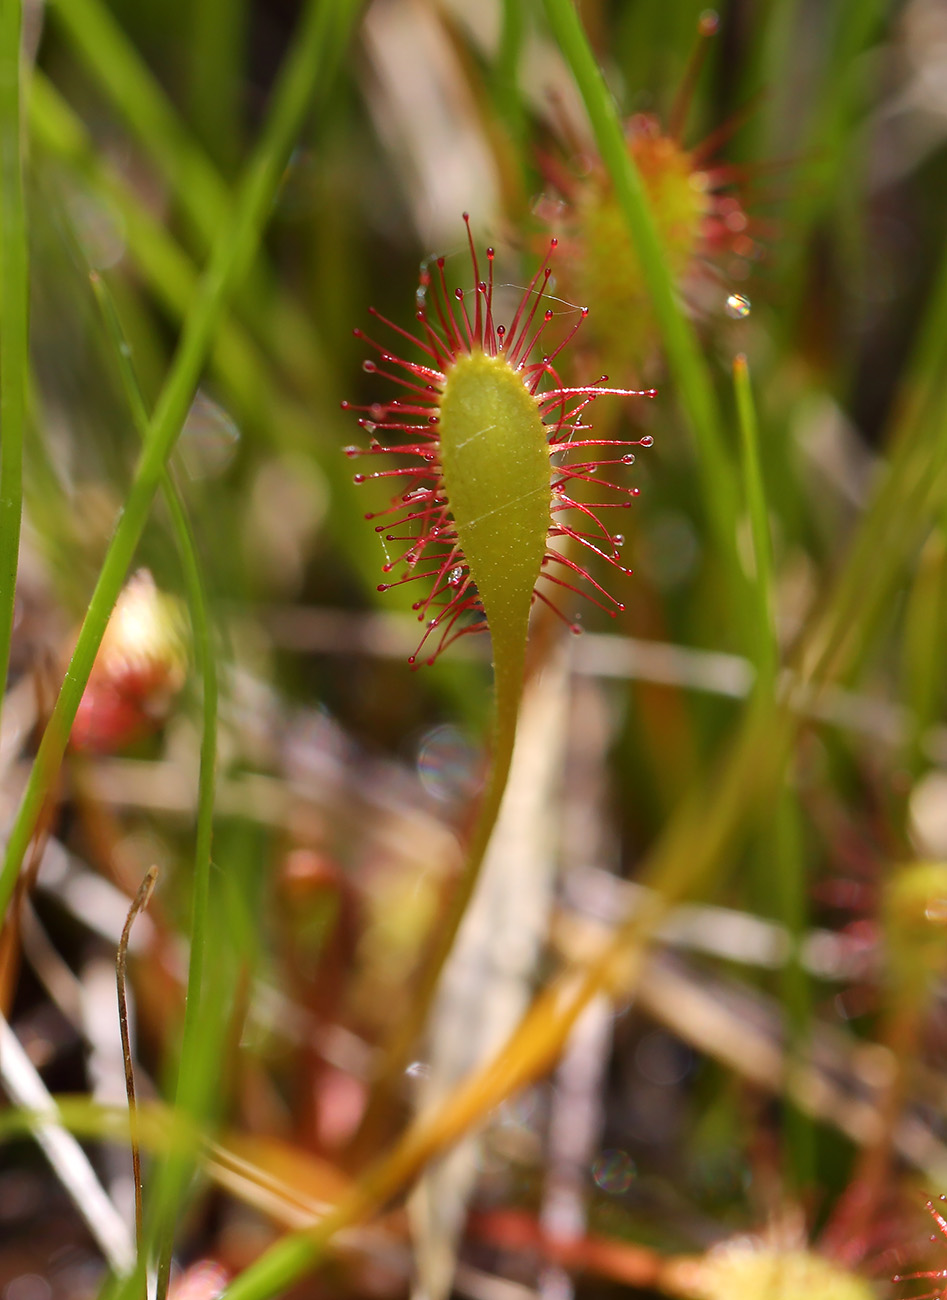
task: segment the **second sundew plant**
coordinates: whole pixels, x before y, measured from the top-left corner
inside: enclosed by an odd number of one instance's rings
[[[589,311],[584,306],[562,339],[546,344],[556,313],[549,292],[556,238],[524,291],[508,325],[494,318],[494,249],[487,248],[484,280],[466,213],[473,291],[448,287],[443,256],[421,271],[416,335],[373,312],[373,316],[414,348],[418,358],[403,358],[357,329],[379,357],[365,361],[364,369],[397,386],[401,395],[364,406],[342,405],[360,413],[359,423],[372,437],[368,448],[349,447],[346,454],[380,460],[386,467],[356,475],[356,482],[388,478],[400,488],[375,525],[385,544],[404,548],[384,564],[384,571],[407,570],[379,590],[423,579],[430,587],[413,605],[425,627],[412,665],[426,653],[429,665],[448,644],[466,633],[487,629],[491,635],[495,688],[492,767],[450,922],[441,931],[430,970],[436,978],[476,879],[498,813],[512,758],[518,707],[524,679],[530,609],[537,600],[550,607],[576,632],[581,629],[560,611],[555,594],[583,595],[611,615],[625,607],[586,570],[581,557],[593,555],[625,576],[631,572],[620,560],[623,535],[605,522],[606,512],[630,508],[640,489],[616,480],[634,460],[632,448],[652,445],[650,434],[636,439],[592,438],[586,411],[598,396],[653,397],[655,392],[606,387],[607,375],[588,385],[569,386],[559,374],[563,356]]]

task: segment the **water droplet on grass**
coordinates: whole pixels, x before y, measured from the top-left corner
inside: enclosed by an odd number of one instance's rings
[[[595,1182],[600,1189],[611,1195],[620,1195],[628,1190],[636,1174],[636,1170],[633,1162],[625,1151],[618,1149],[610,1149],[603,1152],[592,1164],[592,1175]]]
[[[185,422],[178,445],[178,453],[186,471],[193,480],[218,477],[228,468],[236,454],[240,439],[239,428],[227,411],[200,390],[195,397]]]

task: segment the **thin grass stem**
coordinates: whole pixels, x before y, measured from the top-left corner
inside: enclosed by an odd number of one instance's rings
[[[260,141],[248,165],[236,201],[231,224],[215,247],[187,320],[170,371],[149,424],[145,444],[98,577],[67,673],[41,742],[8,843],[0,879],[0,915],[4,915],[41,808],[62,761],[71,727],[116,599],[131,564],[166,463],[179,434],[219,322],[258,245],[292,147],[313,94],[338,57],[357,8],[356,0],[318,4],[311,0],[303,14],[296,39],[275,92],[272,107]]]
[[[22,477],[24,429],[27,412],[28,370],[28,255],[23,184],[21,111],[21,54],[22,0],[6,0],[0,7],[0,426],[3,432],[0,441],[0,703],[5,690],[9,666],[15,602],[22,512]]]
[[[165,468],[160,482],[180,558],[190,618],[196,666],[202,683],[202,723],[191,912],[189,960],[183,1036],[178,1069],[177,1105],[182,1102],[182,1081],[190,1078],[199,1038],[207,932],[207,922],[215,796],[219,685],[208,601],[195,541],[182,497]],[[144,439],[149,424],[146,406],[132,366],[130,346],[123,332],[110,294],[99,276],[93,274],[92,283],[113,344],[121,378],[136,429]],[[161,1257],[170,1265],[172,1223],[167,1229]],[[159,1268],[159,1285],[168,1270]]]
[[[751,530],[755,571],[753,585],[756,608],[757,632],[757,689],[766,692],[773,691],[778,665],[778,648],[774,615],[772,547],[766,497],[760,461],[758,424],[747,360],[741,353],[733,361],[733,374],[740,440],[743,493]]]
[[[143,1209],[139,1121],[127,1006],[126,983],[127,953],[132,925],[139,914],[148,905],[157,879],[158,867],[153,865],[148,870],[130,907],[123,928],[116,959],[116,976],[119,1019],[129,1119],[129,1132],[133,1169],[137,1253],[141,1255],[143,1240]]]
[[[58,0],[51,11],[74,50],[126,126],[138,140],[156,166],[182,214],[199,252],[214,249],[230,215],[233,197],[224,178],[189,131],[160,84],[107,6],[96,0]],[[304,390],[320,392],[329,379],[318,337],[310,319],[288,295],[277,296],[262,261],[258,259],[234,294],[249,327]],[[360,0],[339,0],[330,42],[344,43],[346,32],[360,6]],[[315,102],[325,103],[325,83],[312,89]],[[329,60],[338,64],[340,50]]]
[[[498,111],[506,124],[518,157],[522,157],[522,146],[525,121],[524,109],[519,84],[519,69],[524,43],[526,24],[526,11],[522,0],[503,0],[501,29],[494,72],[494,84]]]
[[[241,145],[242,109],[240,87],[248,30],[248,5],[246,0],[203,0],[191,7],[190,23],[189,97],[192,117],[202,143],[216,163],[229,173],[238,158]]]
[[[590,47],[572,0],[543,0],[550,27],[570,67],[588,113],[601,157],[607,168],[641,266],[644,279],[655,312],[670,367],[696,441],[704,484],[703,501],[717,547],[736,569],[734,522],[738,500],[736,481],[724,439],[722,418],[711,378],[693,330],[683,312],[638,169],[625,143],[617,108]],[[746,583],[740,580],[737,590],[745,590]]]
[[[808,978],[800,960],[800,946],[806,927],[806,881],[796,812],[790,790],[783,789],[773,822],[766,821],[757,858],[761,868],[757,885],[758,900],[775,899],[774,913],[792,940],[792,950],[780,975],[787,1018],[786,1075],[798,1068],[808,1036],[811,1011]],[[776,686],[779,663],[779,650],[776,625],[772,545],[767,496],[761,469],[758,422],[747,358],[741,354],[734,358],[733,373],[740,440],[743,487],[753,546],[757,629],[756,691],[764,698],[771,698]],[[785,1101],[787,1140],[785,1145],[789,1180],[798,1188],[808,1185],[812,1180],[814,1137],[811,1120],[787,1097]]]

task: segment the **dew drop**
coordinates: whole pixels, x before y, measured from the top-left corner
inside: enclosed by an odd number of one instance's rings
[[[639,445],[646,448],[652,447],[654,443],[654,438],[650,435],[644,435],[639,441]]]
[[[353,483],[360,484],[364,482],[366,478],[366,475],[361,473],[353,476]]]
[[[592,1164],[592,1175],[595,1182],[600,1189],[612,1195],[620,1195],[628,1190],[636,1174],[636,1170],[633,1162],[626,1152],[618,1149],[611,1149],[603,1152]]]
[[[635,463],[636,456],[632,453],[628,453],[622,456],[622,463],[627,465],[631,465]]]
[[[631,490],[631,494],[634,498],[640,496],[640,488],[636,487]]]
[[[76,193],[66,200],[73,229],[91,267],[98,271],[105,270],[116,265],[123,258],[126,248],[125,225],[119,212],[92,194]]]
[[[351,445],[344,448],[344,453],[347,457],[352,458],[356,457],[361,454],[362,450],[359,446]]]
[[[733,293],[728,296],[725,303],[725,309],[728,315],[734,319],[743,319],[750,315],[751,309],[751,303],[748,297],[741,294]]]
[[[463,570],[462,566],[457,566],[451,570],[448,579],[448,584],[452,587],[457,587],[460,585],[463,578]]]
[[[202,391],[198,391],[187,415],[178,445],[178,454],[189,477],[194,480],[209,479],[223,474],[233,461],[240,443],[240,430],[230,414]]]
[[[426,791],[441,803],[454,803],[471,798],[480,783],[478,750],[461,731],[449,725],[443,725],[434,728],[424,736],[419,746],[417,760],[418,775]]]
[[[375,362],[370,360],[365,360],[362,364],[362,368],[365,373],[375,373],[377,370],[377,366]]]
[[[615,548],[619,549],[625,544],[625,539],[624,534],[618,533],[613,536],[613,544]]]
[[[360,421],[359,422],[362,428],[366,430],[369,434],[374,434],[377,427],[375,423],[370,420],[365,419]]]

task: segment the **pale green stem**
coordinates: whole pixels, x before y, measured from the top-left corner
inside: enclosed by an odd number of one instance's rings
[[[20,74],[22,10],[21,0],[4,0],[0,7],[0,705],[5,691],[10,658],[22,512],[22,466],[28,380],[28,254],[23,189]]]
[[[408,1062],[427,1021],[444,966],[449,956],[477,883],[499,814],[511,769],[525,668],[525,638],[505,638],[494,644],[495,676],[493,738],[489,772],[467,848],[461,875],[451,895],[446,914],[438,919],[409,1004],[393,1038],[388,1045],[376,1081],[372,1099],[363,1121],[361,1133],[373,1136],[376,1120]]]

